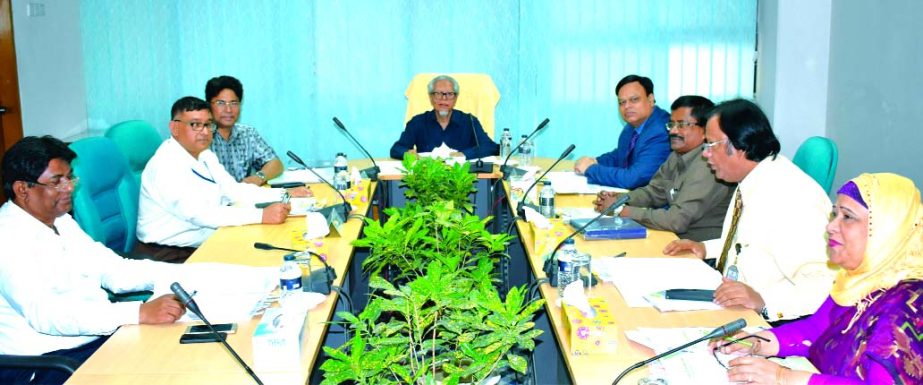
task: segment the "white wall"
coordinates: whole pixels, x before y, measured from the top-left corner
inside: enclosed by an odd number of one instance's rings
[[[830,40],[831,0],[800,1],[796,0],[760,0],[758,15],[758,41],[759,47],[756,100],[765,111],[782,145],[782,154],[792,157],[800,144],[809,136],[826,136],[827,118],[828,75]]]
[[[85,134],[87,127],[86,97],[80,24],[80,2],[75,0],[12,0],[12,12],[24,135],[52,135],[62,139]],[[44,16],[28,16],[26,7],[31,3],[44,5]]]
[[[840,154],[838,171],[835,181],[835,187],[863,172],[893,172],[912,178],[919,187],[923,187],[923,161],[920,156],[923,139],[923,46],[918,20],[923,13],[923,2],[916,0],[865,1],[861,0],[838,0],[833,4],[832,33],[830,59],[830,83],[827,108],[828,134],[838,143]]]

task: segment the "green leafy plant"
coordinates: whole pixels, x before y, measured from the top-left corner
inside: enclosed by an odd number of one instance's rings
[[[406,197],[410,199],[415,199],[420,206],[427,206],[439,201],[448,201],[453,202],[456,208],[463,209],[469,213],[473,211],[473,206],[470,202],[470,195],[476,191],[474,184],[477,177],[469,172],[470,163],[462,162],[449,166],[440,160],[429,158],[417,158],[409,154],[405,154],[403,161],[404,174],[402,179]]]
[[[437,201],[426,207],[412,204],[400,209],[392,208],[384,210],[389,219],[383,223],[373,220],[367,219],[363,237],[353,242],[354,246],[370,248],[370,255],[363,263],[364,272],[371,275],[377,275],[387,267],[393,267],[394,279],[402,279],[422,275],[426,266],[433,260],[442,260],[444,264],[456,259],[460,261],[459,269],[469,269],[483,259],[496,261],[505,256],[505,246],[512,237],[507,234],[491,234],[486,227],[491,218],[484,219],[458,211],[451,201]]]
[[[358,316],[343,312],[338,314],[353,332],[353,337],[340,348],[323,348],[329,357],[321,367],[325,377],[322,384],[331,385],[350,381],[356,384],[435,384],[437,380],[443,384],[452,385],[463,381],[477,384],[498,371],[507,367],[519,373],[526,373],[527,361],[524,355],[535,348],[534,339],[542,333],[533,327],[532,316],[543,304],[542,300],[526,302],[524,287],[513,288],[502,301],[489,279],[492,264],[484,259],[475,269],[468,271],[456,270],[440,261],[431,262],[423,275],[398,288],[378,276],[371,277],[370,286],[380,291]],[[458,260],[450,264],[458,266]]]

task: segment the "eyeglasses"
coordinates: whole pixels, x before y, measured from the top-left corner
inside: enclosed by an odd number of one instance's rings
[[[214,131],[216,128],[216,124],[213,122],[199,122],[195,121],[189,122],[185,122],[177,119],[173,119],[174,123],[175,122],[183,123],[187,125],[195,132],[199,132],[206,128],[210,131]]]
[[[713,356],[720,365],[726,369],[729,369],[727,365],[717,356],[717,352],[721,349],[736,343],[739,343],[745,340],[750,338],[754,338],[766,342],[770,342],[770,340],[764,337],[754,334],[750,334],[724,343],[718,346],[714,349],[712,351]]]
[[[242,102],[234,100],[236,101],[215,100],[217,101],[212,102],[213,105],[220,108],[224,108],[229,107],[233,109],[239,108]]]
[[[697,123],[685,121],[668,121],[665,126],[667,131],[669,131],[673,129],[674,128],[680,129],[688,127],[696,126],[698,124]]]
[[[430,95],[435,98],[440,99],[451,100],[456,98],[457,94],[458,93],[452,92],[431,92]]]
[[[714,147],[721,143],[727,143],[729,138],[725,138],[725,139],[718,141],[712,142],[708,142],[706,139],[706,142],[702,144],[703,150],[703,151],[707,150],[711,151],[713,147]]]
[[[79,183],[80,178],[75,176],[69,177],[62,177],[55,182],[49,183],[42,183],[37,181],[29,182],[29,184],[52,188],[60,192],[64,191],[69,188],[75,189]]]

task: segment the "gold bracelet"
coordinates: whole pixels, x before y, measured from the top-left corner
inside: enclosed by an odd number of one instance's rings
[[[788,369],[781,365],[779,365],[777,370],[776,373],[776,379],[775,384],[778,385],[786,385],[787,383],[786,379],[785,378],[785,370]]]

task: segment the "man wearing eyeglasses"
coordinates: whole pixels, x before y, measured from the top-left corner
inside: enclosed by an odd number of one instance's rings
[[[237,182],[223,167],[210,147],[215,129],[208,102],[187,95],[173,104],[170,126],[171,137],[162,143],[143,171],[137,232],[140,241],[139,252],[151,254],[158,260],[181,262],[219,227],[259,223],[278,224],[285,221],[290,209],[284,198],[286,192],[292,196],[308,196],[311,192],[303,187],[288,190],[263,188],[247,183]],[[254,203],[276,202],[262,209],[255,208]]]
[[[760,313],[769,321],[789,320],[813,313],[825,300],[832,285],[834,270],[828,264],[825,228],[832,203],[823,188],[788,159],[780,154],[781,146],[762,110],[754,102],[738,99],[721,103],[708,114],[703,155],[719,180],[738,183],[719,237],[702,242],[685,239],[670,242],[663,252],[668,255],[691,253],[700,258],[712,260],[725,277],[714,293],[714,302],[724,307],[750,309]]]
[[[615,91],[618,98],[619,112],[626,123],[619,136],[617,148],[596,158],[582,157],[576,161],[574,170],[578,174],[586,175],[589,183],[628,189],[632,189],[646,185],[657,170],[670,154],[670,145],[667,133],[662,128],[670,118],[669,114],[655,105],[653,81],[646,77],[629,74],[618,82]]]
[[[671,120],[664,126],[669,135],[672,152],[647,185],[629,192],[629,205],[623,207],[618,215],[633,219],[649,228],[675,232],[680,238],[702,241],[720,237],[723,222],[735,184],[718,181],[702,155],[705,132],[704,124],[706,115],[714,105],[709,99],[700,96],[688,95],[676,99],[671,106]],[[621,194],[609,191],[601,191],[594,203],[595,209],[600,212],[610,206]]]
[[[390,150],[391,158],[402,159],[405,153],[413,154],[429,152],[438,147],[444,145],[462,154],[468,159],[473,159],[499,154],[499,146],[487,135],[477,118],[470,114],[454,109],[459,92],[459,86],[455,79],[446,75],[440,75],[431,80],[428,85],[428,91],[433,109],[413,117],[407,124],[399,139],[394,143]]]
[[[9,198],[0,208],[0,277],[0,354],[64,356],[83,363],[121,324],[169,324],[181,317],[186,309],[171,295],[163,295],[145,302],[110,302],[104,288],[116,293],[151,290],[155,283],[172,279],[188,267],[143,260],[130,260],[122,258],[86,234],[68,213],[72,210],[72,194],[78,183],[70,165],[77,155],[61,141],[50,136],[22,138],[5,153],[2,164],[3,189]],[[69,377],[65,372],[52,370],[0,369],[0,384],[61,384]]]
[[[262,138],[254,127],[238,123],[243,99],[243,87],[239,80],[230,76],[219,76],[208,80],[205,89],[205,100],[210,103],[211,111],[217,127],[211,149],[228,172],[238,181],[258,185],[262,185],[281,174],[283,170],[283,164],[269,144]]]

